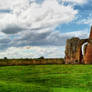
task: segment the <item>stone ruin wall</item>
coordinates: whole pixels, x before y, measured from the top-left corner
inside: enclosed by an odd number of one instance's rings
[[[65,63],[68,64],[77,64],[84,63],[84,58],[86,51],[86,47],[87,47],[85,44],[84,49],[84,55],[82,55],[82,45],[87,42],[88,42],[88,39],[80,39],[76,37],[70,39],[68,39],[66,43],[65,57]]]

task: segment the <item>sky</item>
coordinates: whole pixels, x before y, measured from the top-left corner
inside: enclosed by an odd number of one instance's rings
[[[0,0],[0,58],[5,58],[3,57],[12,58],[38,58],[42,56],[43,56],[46,58],[62,58],[66,55],[64,54],[65,50],[66,40],[73,37],[86,38],[88,38],[90,30],[90,28],[92,24],[92,1],[90,0],[4,0]]]

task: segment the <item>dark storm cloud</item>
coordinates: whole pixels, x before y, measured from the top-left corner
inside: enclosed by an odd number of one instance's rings
[[[4,38],[0,39],[0,51],[3,50],[7,49],[7,48],[11,47],[10,42],[12,41],[8,38]]]
[[[14,34],[24,30],[24,29],[19,26],[15,25],[10,25],[6,26],[3,30],[2,28],[2,32],[4,32],[6,34]]]
[[[22,31],[22,35],[21,35],[17,38],[12,41],[11,44],[13,46],[18,47],[22,46],[20,47],[24,46],[28,46],[26,45],[33,46],[65,46],[66,40],[72,37],[77,37],[84,38],[88,36],[88,34],[84,32],[85,33],[79,32],[80,33],[75,32],[77,33],[72,32],[74,33],[71,32],[66,34],[62,34],[59,32],[50,32],[38,33],[34,31],[35,32],[28,31],[30,32],[25,31],[24,34]],[[77,34],[79,35],[76,35]]]

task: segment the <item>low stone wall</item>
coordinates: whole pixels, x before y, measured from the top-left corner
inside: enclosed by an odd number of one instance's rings
[[[64,59],[9,59],[3,60],[5,59],[0,59],[0,66],[6,66],[11,65],[9,66],[16,65],[40,65],[43,64],[41,65],[50,64],[64,64]]]

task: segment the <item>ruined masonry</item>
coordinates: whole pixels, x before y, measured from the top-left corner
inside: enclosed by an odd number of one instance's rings
[[[72,38],[67,40],[66,44],[65,57],[65,63],[68,64],[82,64],[80,63],[87,64],[92,64],[92,26],[91,28],[90,35],[88,39],[80,39],[76,37],[74,37]],[[88,44],[85,44],[86,43]]]

